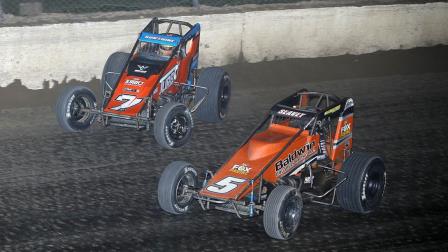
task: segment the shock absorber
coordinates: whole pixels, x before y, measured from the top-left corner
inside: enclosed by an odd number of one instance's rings
[[[254,182],[252,179],[250,182],[252,188],[251,189],[250,197],[249,210],[249,217],[253,217],[255,214],[255,206],[254,189]]]

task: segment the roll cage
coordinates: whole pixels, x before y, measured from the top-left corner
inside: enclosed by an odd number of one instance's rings
[[[139,38],[134,45],[130,53],[130,56],[126,64],[126,66],[128,65],[136,51],[139,49],[140,41],[142,34],[147,33],[162,36],[171,35],[175,35],[180,36],[180,40],[175,47],[170,57],[162,61],[156,61],[150,62],[160,66],[161,69],[164,69],[174,56],[184,56],[185,52],[182,50],[185,46],[186,42],[192,38],[198,35],[200,31],[200,25],[201,24],[197,23],[193,25],[188,22],[168,19],[159,19],[156,17],[151,20],[139,34]]]
[[[166,24],[168,29],[165,29],[164,33],[170,33],[175,34],[177,33],[172,33],[172,28],[177,25],[179,34],[176,34],[181,36],[180,41],[175,47],[171,56],[166,60],[160,61],[154,60],[149,62],[157,67],[158,72],[162,72],[167,66],[170,61],[176,56],[181,57],[185,56],[184,50],[179,50],[184,48],[187,41],[196,36],[200,33],[200,23],[193,25],[187,22],[175,20],[167,19],[159,19],[155,16],[145,27],[140,33],[139,38],[135,43],[130,53],[130,55],[125,65],[126,70],[132,60],[132,59],[136,52],[139,48],[140,42],[140,38],[144,32],[145,33],[160,34],[161,27],[159,26]],[[124,72],[123,70],[119,75],[118,80],[120,80]],[[152,94],[155,88],[149,92]],[[188,28],[188,30],[184,29],[182,27]],[[112,74],[118,74],[116,73],[109,73]],[[186,33],[184,34],[184,30]]]
[[[160,31],[162,27],[159,26],[166,23],[168,26],[163,33],[173,33],[173,25],[177,26],[179,31],[178,35],[183,36],[183,28],[181,27],[186,26],[190,31],[194,26],[188,22],[175,20],[167,19],[159,19],[156,17],[154,17],[143,30],[143,32],[148,32],[156,34],[160,34]]]
[[[288,126],[296,128],[302,128],[305,130],[310,130],[310,135],[315,134],[320,122],[327,117],[334,115],[333,118],[337,116],[337,110],[332,113],[325,113],[337,107],[341,108],[343,103],[341,99],[337,96],[325,93],[300,90],[297,92],[292,94],[279,102],[272,107],[268,116],[271,117],[271,123],[276,123],[287,118],[290,122]],[[310,125],[307,124],[311,119],[314,123]]]

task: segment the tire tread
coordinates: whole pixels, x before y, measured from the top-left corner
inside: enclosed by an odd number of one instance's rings
[[[293,187],[284,185],[279,185],[271,192],[266,202],[265,209],[263,215],[263,221],[265,230],[268,235],[275,239],[284,240],[287,239],[281,235],[278,225],[279,219],[278,212],[279,212],[283,202],[288,194],[292,191],[297,189]],[[303,207],[303,203],[301,200],[301,207]]]
[[[208,88],[208,95],[204,103],[199,106],[196,112],[197,118],[202,121],[209,122],[217,122],[221,120],[219,115],[219,111],[216,105],[221,85],[221,81],[223,77],[228,74],[221,68],[217,67],[211,67],[203,70],[199,77],[198,84],[199,86],[203,86]],[[198,101],[206,95],[206,91],[200,88],[198,88],[197,95]]]
[[[175,189],[172,185],[176,182],[177,177],[181,174],[184,168],[188,166],[191,167],[193,166],[189,163],[184,161],[174,161],[169,164],[165,169],[162,174],[159,180],[158,187],[158,198],[159,206],[165,211],[171,214],[175,214],[178,215],[182,213],[177,212],[173,205],[173,201],[172,196]]]
[[[337,201],[341,207],[347,210],[354,212],[360,213],[364,213],[368,212],[363,209],[361,201],[361,192],[360,187],[366,170],[371,161],[380,157],[366,153],[361,153],[355,152],[344,162],[342,170],[345,173],[341,173],[338,177],[337,183],[341,182],[347,176],[347,180],[340,185],[336,190]]]
[[[57,100],[55,107],[56,117],[59,124],[63,129],[64,131],[71,132],[78,132],[81,130],[75,129],[68,124],[66,120],[66,113],[67,105],[68,101],[73,94],[77,92],[85,92],[90,94],[95,102],[96,102],[96,100],[93,91],[88,88],[84,86],[76,85],[72,85],[63,89],[60,94]]]

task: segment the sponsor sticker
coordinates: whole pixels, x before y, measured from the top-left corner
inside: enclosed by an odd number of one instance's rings
[[[324,114],[326,116],[335,112],[339,110],[341,106],[339,105],[326,111]]]
[[[140,86],[143,84],[143,81],[132,79],[127,79],[125,82],[125,84],[129,85]]]
[[[285,158],[280,160],[275,163],[276,176],[278,177],[285,174],[298,165],[298,164],[303,163],[308,156],[316,152],[315,143],[316,142],[310,142],[299,148],[288,154],[289,155]]]
[[[147,73],[147,68],[148,70],[149,66],[141,65],[137,65],[137,68],[139,69],[135,69],[134,72],[143,73]]]
[[[176,41],[173,39],[172,39],[156,36],[147,35],[143,37],[146,39],[151,40],[156,40],[161,41],[168,42],[172,43]]]
[[[248,167],[248,165],[244,163],[240,165],[238,164],[236,164],[229,170],[236,173],[245,175],[249,173],[249,171],[253,168]]]
[[[122,89],[124,90],[124,91],[137,93],[140,91],[138,89],[134,89],[126,87]]]
[[[346,136],[351,133],[351,127],[350,123],[349,123],[346,121],[345,120],[344,124],[341,129],[341,133],[340,138],[342,138]]]
[[[70,98],[68,103],[67,105],[66,112],[66,116],[69,120],[71,118],[71,114],[70,109],[71,111],[71,105],[75,97],[74,93]]]
[[[347,99],[344,110],[348,110],[347,109],[354,106],[354,102],[352,98],[348,98],[350,99]]]
[[[162,92],[168,88],[173,84],[176,79],[178,71],[179,65],[175,65],[166,75],[162,77],[160,81],[161,84],[161,88],[160,92]]]

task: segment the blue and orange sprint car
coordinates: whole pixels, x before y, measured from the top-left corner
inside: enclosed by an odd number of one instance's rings
[[[155,138],[160,145],[166,148],[175,148],[184,145],[190,137],[193,126],[193,112],[199,120],[210,122],[217,122],[222,120],[227,114],[231,91],[231,82],[229,74],[222,69],[217,67],[204,68],[199,74],[198,65],[200,34],[200,25],[174,20],[153,18],[140,34],[130,53],[118,52],[113,53],[107,60],[101,77],[102,101],[101,106],[97,106],[96,98],[93,92],[84,86],[71,86],[63,90],[57,102],[56,113],[59,124],[65,131],[81,131],[89,128],[96,119],[105,126],[120,126],[140,129],[153,130]]]

